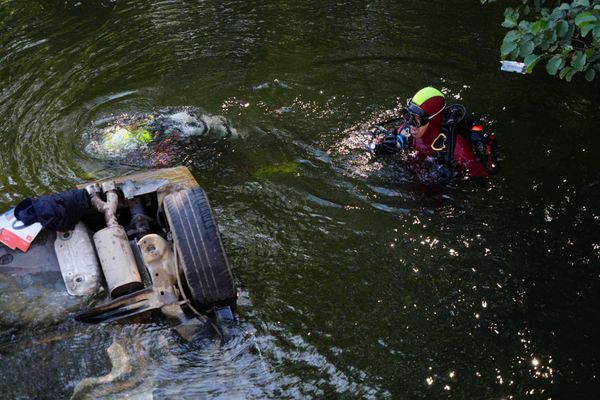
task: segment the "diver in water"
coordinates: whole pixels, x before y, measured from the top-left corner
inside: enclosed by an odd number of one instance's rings
[[[437,166],[445,170],[447,176],[451,178],[461,176],[486,178],[495,169],[494,150],[495,144],[493,134],[487,134],[481,122],[469,118],[466,108],[459,104],[448,106],[443,93],[432,87],[425,87],[417,92],[402,110],[402,117],[388,122],[398,123],[391,131],[378,126],[378,131],[385,133],[374,139],[369,148],[377,155],[398,153],[404,150],[409,152],[418,160],[435,161]]]

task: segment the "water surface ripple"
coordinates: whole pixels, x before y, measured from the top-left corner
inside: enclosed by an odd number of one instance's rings
[[[570,85],[539,73],[529,77],[506,74],[497,70],[503,6],[480,6],[478,2],[338,1],[334,2],[248,1],[20,1],[0,1],[0,206],[3,211],[24,197],[66,190],[85,180],[133,171],[135,167],[85,153],[88,129],[118,115],[151,112],[164,107],[195,107],[230,120],[240,137],[199,137],[182,144],[177,162],[187,166],[209,193],[241,291],[238,322],[230,327],[228,341],[200,328],[190,339],[162,321],[87,327],[67,318],[82,305],[66,297],[56,281],[0,270],[0,380],[6,398],[329,398],[585,399],[598,394],[600,261],[598,148],[599,90],[577,79]],[[429,84],[442,88],[452,102],[465,102],[475,113],[488,116],[500,141],[501,168],[488,184],[463,181],[444,186],[415,183],[395,160],[372,160],[365,152],[360,126],[392,111],[419,88]],[[108,386],[93,379],[111,373],[114,363],[128,373]]]

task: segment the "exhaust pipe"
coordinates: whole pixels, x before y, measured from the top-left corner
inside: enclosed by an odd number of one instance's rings
[[[107,227],[95,233],[93,238],[101,265],[111,298],[116,298],[143,288],[142,280],[124,227],[119,225],[116,215],[118,200],[117,188],[114,182],[104,182],[102,186],[102,191],[106,196],[106,201],[102,200],[98,193],[98,184],[89,185],[86,189],[91,199],[91,203],[98,211],[104,215]]]

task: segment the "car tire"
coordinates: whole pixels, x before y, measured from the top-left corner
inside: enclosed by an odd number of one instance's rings
[[[223,247],[215,218],[205,192],[199,187],[170,194],[164,200],[164,209],[171,232],[177,256],[179,271],[183,278],[183,290],[195,309],[202,312],[209,311],[212,307],[233,306],[237,298],[237,292],[232,272]]]

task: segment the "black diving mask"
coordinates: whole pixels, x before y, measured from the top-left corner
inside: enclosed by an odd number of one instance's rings
[[[417,128],[429,122],[429,117],[425,111],[411,101],[413,99],[408,99],[407,104],[402,110],[403,117],[408,125],[411,125]]]
[[[430,116],[420,107],[412,102],[412,97],[407,100],[407,105],[402,109],[402,113],[407,123],[418,128],[428,123],[430,119],[436,116],[440,113],[445,109],[446,104],[445,102],[441,110]]]

